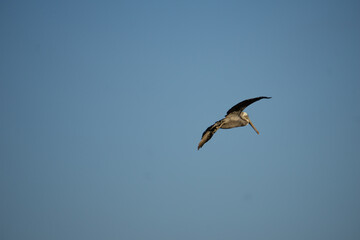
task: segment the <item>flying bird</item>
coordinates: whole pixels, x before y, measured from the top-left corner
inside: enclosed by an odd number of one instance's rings
[[[238,127],[242,127],[247,125],[250,124],[252,128],[256,131],[257,134],[259,134],[258,130],[255,127],[249,118],[248,114],[242,111],[251,104],[262,99],[269,99],[272,97],[268,97],[260,96],[262,97],[258,97],[250,99],[245,100],[237,104],[228,110],[227,113],[224,118],[216,122],[212,125],[210,126],[203,132],[201,141],[200,141],[198,146],[198,150],[208,141],[210,140],[215,133],[219,128],[226,129],[228,129]]]

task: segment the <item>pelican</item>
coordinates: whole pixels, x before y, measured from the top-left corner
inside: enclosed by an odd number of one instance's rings
[[[200,141],[198,146],[198,150],[208,141],[210,140],[215,133],[219,128],[226,129],[228,129],[238,127],[242,127],[248,125],[249,123],[258,135],[260,133],[259,132],[255,127],[251,121],[247,113],[242,111],[246,108],[246,107],[253,103],[262,99],[269,99],[272,97],[268,97],[263,96],[250,99],[245,100],[235,105],[227,111],[227,113],[224,118],[216,122],[212,125],[210,126],[203,132],[201,141]]]

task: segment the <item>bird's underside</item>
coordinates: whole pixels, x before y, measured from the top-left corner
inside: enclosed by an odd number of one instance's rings
[[[258,97],[256,98],[248,99],[241,102],[237,104],[227,111],[226,117],[216,122],[212,125],[210,126],[203,132],[201,141],[200,141],[198,146],[198,150],[208,141],[209,141],[219,128],[227,129],[232,128],[245,126],[250,123],[250,124],[255,131],[259,134],[259,133],[255,127],[252,123],[247,114],[247,113],[243,112],[244,109],[251,104],[257,101],[265,98],[268,99],[272,97]]]

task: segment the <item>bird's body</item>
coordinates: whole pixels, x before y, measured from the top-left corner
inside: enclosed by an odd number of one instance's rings
[[[247,121],[240,116],[241,115],[237,113],[239,112],[235,112],[228,115],[223,119],[221,120],[223,121],[221,126],[220,128],[224,129],[228,129],[238,127],[246,126],[248,123],[248,121]]]
[[[256,98],[248,99],[241,102],[237,104],[230,109],[228,111],[226,117],[216,122],[205,130],[202,136],[202,138],[198,146],[199,150],[206,142],[210,140],[215,133],[219,128],[226,129],[228,129],[238,127],[242,127],[247,125],[250,124],[253,129],[259,134],[259,133],[249,118],[247,113],[242,111],[246,108],[246,107],[255,102],[259,100],[264,98],[268,99],[272,97],[258,97]]]

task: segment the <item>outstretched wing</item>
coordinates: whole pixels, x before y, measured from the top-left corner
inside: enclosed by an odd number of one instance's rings
[[[233,112],[238,111],[242,112],[246,107],[253,103],[257,101],[266,98],[264,99],[269,99],[272,97],[268,97],[263,96],[259,97],[258,97],[250,99],[245,100],[237,104],[228,110],[226,116]]]
[[[215,133],[220,127],[222,122],[222,120],[220,120],[214,123],[214,124],[210,126],[203,132],[201,141],[200,141],[198,146],[198,150],[208,141],[210,140]]]

